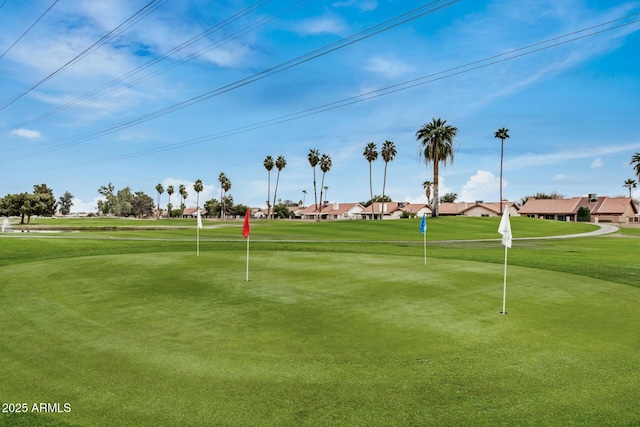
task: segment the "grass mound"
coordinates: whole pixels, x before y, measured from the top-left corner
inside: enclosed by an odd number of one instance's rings
[[[631,425],[640,422],[637,411],[640,347],[638,338],[640,290],[621,281],[595,277],[594,272],[550,271],[572,262],[570,256],[558,262],[559,254],[594,260],[598,247],[623,252],[633,248],[634,238],[610,237],[515,244],[509,255],[517,261],[508,268],[507,315],[501,315],[503,247],[497,242],[432,244],[425,268],[419,232],[412,227],[405,233],[418,233],[418,243],[391,238],[403,232],[379,223],[375,240],[350,242],[317,230],[318,238],[299,243],[287,229],[291,224],[263,226],[281,239],[258,239],[259,226],[253,229],[249,283],[245,281],[245,241],[204,240],[199,258],[191,241],[167,239],[160,231],[149,231],[149,240],[110,238],[1,238],[0,322],[2,366],[0,394],[5,402],[57,402],[71,404],[71,412],[47,414],[0,414],[0,423],[31,425],[276,425],[352,424],[357,425]],[[325,225],[310,224],[307,236]],[[351,232],[369,234],[365,228]]]

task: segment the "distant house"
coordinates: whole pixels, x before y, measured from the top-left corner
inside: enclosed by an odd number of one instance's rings
[[[185,208],[182,213],[182,217],[185,218],[196,218],[197,214],[198,208],[194,207],[188,207],[190,208]],[[206,209],[202,208],[199,208],[200,213],[201,217],[205,217],[207,213]]]
[[[322,219],[360,219],[359,215],[364,208],[360,203],[339,203],[325,203],[318,206],[318,215]],[[313,204],[299,211],[300,218],[309,220],[312,219],[316,219],[316,205]]]
[[[398,219],[402,217],[405,212],[411,215],[420,217],[424,214],[430,216],[432,212],[430,208],[425,204],[412,204],[408,202],[375,202],[373,205],[373,214],[371,206],[365,207],[361,214],[362,219],[380,219],[381,213],[382,211],[382,219]]]
[[[494,217],[500,215],[500,202],[484,202],[478,201],[473,203],[467,202],[441,203],[439,207],[439,216],[463,216],[486,217]],[[508,203],[511,216],[519,216],[519,207],[516,203],[504,201],[503,204],[503,210]]]
[[[638,209],[631,198],[623,197],[610,198],[605,196],[598,197],[592,194],[587,197],[575,197],[568,199],[540,199],[530,198],[520,209],[520,215],[529,217],[563,221],[569,221],[573,222],[577,221],[579,208],[588,208],[591,214],[591,222],[609,222],[622,224],[632,222],[638,214]]]

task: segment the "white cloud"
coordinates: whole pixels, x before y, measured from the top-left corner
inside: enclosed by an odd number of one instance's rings
[[[73,204],[70,209],[70,213],[79,213],[83,212],[90,213],[95,213],[97,210],[97,202],[103,199],[101,195],[89,202],[85,202],[79,198],[73,198],[72,201]]]
[[[303,21],[297,28],[300,33],[309,35],[316,34],[333,34],[340,35],[344,33],[347,28],[346,24],[341,19],[330,16],[323,17],[315,18]]]
[[[598,158],[591,163],[591,169],[595,169],[600,168],[603,164],[603,163],[602,159]]]
[[[382,75],[389,78],[396,78],[401,76],[412,70],[412,67],[398,60],[394,59],[383,58],[379,56],[370,58],[364,66],[366,70]]]
[[[489,171],[478,170],[476,174],[470,177],[463,187],[461,194],[458,200],[469,202],[478,200],[489,201],[496,201],[499,197],[499,179]],[[503,189],[506,185],[506,181],[503,180]]]
[[[336,2],[332,4],[335,7],[354,7],[363,12],[375,10],[377,8],[378,4],[376,0],[348,0],[346,1]]]
[[[11,134],[14,135],[30,139],[34,139],[39,138],[42,136],[40,132],[36,130],[33,130],[21,128],[11,131]]]
[[[568,177],[564,174],[558,174],[553,177],[554,182],[555,181],[561,181],[566,179]]]

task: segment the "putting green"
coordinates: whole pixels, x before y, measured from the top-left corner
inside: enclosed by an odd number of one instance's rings
[[[640,368],[640,288],[562,273],[519,267],[508,267],[507,315],[502,315],[503,265],[431,258],[425,268],[420,257],[284,251],[251,253],[250,282],[245,282],[245,255],[242,249],[222,252],[176,253],[95,256],[19,263],[0,267],[3,283],[0,289],[3,368],[0,374],[0,394],[4,402],[69,402],[71,412],[48,414],[1,414],[0,421],[84,425],[280,424],[453,425],[469,424],[566,425],[634,424],[640,422],[638,411]]]

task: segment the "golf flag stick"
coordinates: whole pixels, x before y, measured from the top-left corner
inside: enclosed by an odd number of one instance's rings
[[[508,248],[510,248],[512,244],[512,236],[510,223],[509,216],[509,207],[507,203],[499,226],[498,232],[502,235],[502,243],[505,247],[504,273],[503,296],[503,303],[502,314],[506,314],[506,290],[507,268],[507,260]]]
[[[426,213],[424,213],[420,225],[420,231],[422,235],[423,233],[424,249],[424,264],[426,267],[427,263],[427,260],[426,235],[427,226],[426,221]]]
[[[245,217],[242,232],[243,236],[246,238],[247,242],[246,265],[246,281],[249,281],[249,245],[250,231],[251,233],[250,226],[250,209],[246,209]]]
[[[202,222],[200,214],[199,208],[197,208],[197,256],[199,256],[199,231],[202,227]]]

